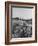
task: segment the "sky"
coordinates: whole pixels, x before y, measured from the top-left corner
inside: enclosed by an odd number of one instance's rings
[[[32,8],[19,8],[13,7],[12,10],[12,17],[14,18],[18,17],[24,19],[31,19],[32,17]]]

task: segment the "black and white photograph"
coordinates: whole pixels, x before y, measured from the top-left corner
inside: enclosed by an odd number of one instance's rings
[[[5,11],[6,9],[5,13],[6,17],[5,15],[6,19],[5,17],[6,20],[5,25],[6,25],[5,30],[6,30],[5,35],[5,43],[8,44],[15,44],[28,43],[32,43],[37,42],[37,4],[36,3],[32,3],[18,2],[6,2],[5,5]]]
[[[25,38],[32,37],[32,9],[33,7],[30,8],[30,7],[25,8],[27,7],[24,8],[14,7],[12,9],[13,14],[12,12],[11,22],[11,26],[12,38]]]

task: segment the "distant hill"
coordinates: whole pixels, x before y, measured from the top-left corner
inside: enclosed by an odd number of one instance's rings
[[[15,18],[11,18],[17,20],[28,21],[32,21],[32,19],[22,19],[17,17]]]

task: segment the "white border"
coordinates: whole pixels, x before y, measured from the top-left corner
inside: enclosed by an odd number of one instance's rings
[[[13,38],[11,39],[11,36],[10,38],[11,40],[10,41],[10,42],[14,42],[23,41],[28,41],[32,40],[30,41],[35,40],[35,6],[32,6],[31,4],[31,7],[34,7],[32,11],[33,11],[32,18],[32,37],[30,38]],[[9,18],[11,18],[11,3],[9,6],[9,16],[10,14]],[[11,34],[11,28],[9,26],[9,30],[10,32],[8,33],[10,33],[9,37]],[[9,19],[9,25],[11,25],[10,21],[11,22]],[[29,6],[27,4],[28,8],[30,5]]]

